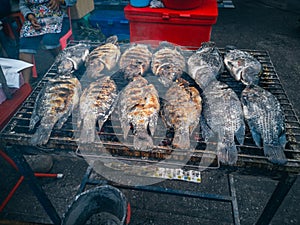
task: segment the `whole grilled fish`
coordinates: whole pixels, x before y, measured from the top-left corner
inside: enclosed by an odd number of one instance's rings
[[[162,117],[164,121],[168,127],[174,128],[174,136],[172,144],[175,148],[186,149],[190,149],[190,136],[198,124],[200,118],[202,107],[201,99],[200,95],[198,91],[195,87],[190,87],[188,82],[180,78],[179,77],[178,81],[173,83],[169,89],[168,89],[164,98],[164,103],[162,109]]]
[[[149,69],[151,61],[152,55],[152,53],[147,45],[143,44],[131,44],[124,52],[121,56],[119,63],[120,67],[120,68],[124,73],[124,77],[129,80],[130,80],[135,76],[142,75]]]
[[[146,79],[140,76],[134,77],[132,81],[124,88],[120,94],[118,106],[119,115],[122,129],[123,129],[125,139],[127,138],[129,130],[132,126],[134,135],[133,145],[136,150],[152,150],[153,146],[153,142],[152,137],[155,131],[159,112],[160,108],[159,97],[157,91],[153,85],[148,83]]]
[[[214,42],[203,42],[198,50],[190,56],[187,62],[189,75],[193,78],[200,88],[204,89],[211,81],[216,80],[221,73],[222,73],[224,68],[223,59],[217,47],[216,47]]]
[[[91,83],[83,92],[80,98],[79,109],[80,113],[79,128],[83,124],[80,132],[79,143],[91,143],[95,141],[96,127],[96,121],[98,121],[99,129],[100,130],[105,122],[111,114],[116,104],[118,95],[117,91],[117,87],[114,81],[108,76],[105,76]]]
[[[201,127],[203,138],[207,141],[217,142],[217,150],[218,156],[221,162],[232,165],[232,164],[236,163],[238,155],[237,154],[237,149],[234,136],[241,145],[244,141],[245,131],[245,126],[242,108],[241,103],[238,97],[233,90],[224,83],[217,81],[213,81],[203,90],[203,104],[201,121]]]
[[[84,43],[80,43],[69,47],[67,47],[62,51],[59,53],[55,60],[58,66],[56,71],[60,74],[66,74],[78,69],[81,65],[83,65],[89,53],[89,48],[91,47],[87,44]]]
[[[106,43],[97,47],[93,50],[89,54],[85,64],[86,68],[86,73],[85,75],[89,78],[97,79],[98,78],[104,74],[100,73],[105,69],[109,71],[113,69],[117,64],[121,54],[120,49],[120,48],[117,42],[118,40],[117,36],[110,36],[106,41]]]
[[[184,56],[182,54],[181,49],[168,42],[161,42],[160,44],[152,56],[152,62],[151,67],[153,74],[159,77],[158,80],[166,87],[170,86],[171,85],[173,81],[180,77],[186,68],[186,64]]]
[[[79,81],[76,77],[71,74],[66,74],[64,75],[59,75],[54,78],[49,80],[47,84],[42,89],[37,98],[31,118],[29,128],[33,129],[40,120],[40,124],[31,139],[31,144],[36,145],[46,144],[48,141],[55,123],[59,130],[63,125],[72,112],[74,108],[78,106],[79,99],[81,92],[81,85]]]
[[[257,146],[262,146],[263,144],[264,153],[272,163],[283,164],[287,161],[284,153],[284,149],[286,142],[286,138],[284,118],[284,114],[282,110],[279,102],[276,97],[269,92],[262,88],[258,86],[254,85],[249,85],[243,90],[241,100],[243,107],[244,114],[247,122],[249,126],[254,140]]]
[[[259,77],[262,71],[262,66],[260,62],[254,57],[250,54],[248,52],[236,49],[232,49],[234,50],[230,50],[225,54],[224,59],[224,63],[226,67],[230,73],[235,79],[235,80],[240,81],[245,85],[256,84],[256,86],[259,82]]]

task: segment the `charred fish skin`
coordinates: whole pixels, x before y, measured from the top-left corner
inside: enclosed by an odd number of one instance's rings
[[[114,81],[108,76],[105,76],[91,83],[83,92],[80,98],[79,108],[80,114],[80,118],[78,126],[80,130],[79,143],[93,143],[96,139],[96,123],[97,121],[99,126],[99,130],[100,130],[111,114],[115,107],[117,100],[118,96],[117,87]]]
[[[180,149],[190,149],[190,136],[199,123],[202,107],[202,102],[199,91],[194,87],[189,86],[189,83],[183,79],[179,78],[176,83],[175,81],[167,91],[164,98],[162,109],[162,118],[166,125],[171,128],[174,128],[174,137],[172,143],[173,147]]]
[[[104,70],[111,71],[117,64],[121,55],[120,47],[119,46],[117,42],[118,41],[117,36],[110,36],[106,41],[106,43],[99,46],[92,50],[88,56],[85,64],[86,68],[86,73],[85,73],[87,77],[92,79],[96,79],[100,78],[103,74],[102,71]]]
[[[273,163],[278,164],[285,164],[287,160],[284,153],[284,149],[287,141],[286,139],[285,126],[285,118],[279,102],[275,96],[268,91],[256,85],[249,85],[244,89],[242,93],[241,100],[245,117],[251,131],[255,144],[259,147],[263,146],[265,156]]]
[[[90,46],[84,43],[80,43],[69,47],[67,47],[59,53],[55,60],[58,66],[57,67],[57,72],[60,74],[66,74],[78,69],[81,65],[83,65],[86,60],[89,53]]]
[[[199,86],[202,90],[211,83],[209,82],[217,80],[218,76],[222,73],[224,69],[224,65],[222,56],[219,51],[214,42],[203,42],[198,50],[189,57],[187,62],[188,68],[188,73],[195,81]]]
[[[152,57],[151,69],[154,75],[158,76],[158,80],[166,87],[169,87],[175,80],[181,76],[186,69],[186,63],[185,58],[182,53],[181,49],[168,42],[161,42],[160,44],[153,54]]]
[[[120,69],[123,71],[125,79],[132,80],[134,76],[141,76],[149,69],[151,61],[152,55],[152,53],[150,47],[144,44],[134,43],[127,48],[121,56],[119,61]]]
[[[245,125],[241,102],[235,92],[226,84],[218,81],[213,81],[204,89],[202,97],[203,102],[201,119],[200,120],[202,135],[205,141],[213,140],[212,141],[217,143],[217,152],[219,159],[222,163],[232,165],[237,162],[238,156],[237,148],[235,142],[235,137],[240,144],[243,144],[245,135]]]
[[[71,114],[73,110],[77,107],[79,102],[79,98],[81,94],[81,85],[79,81],[76,77],[71,74],[61,75],[57,76],[53,79],[49,80],[42,90],[39,94],[31,117],[29,127],[31,131],[40,120],[40,124],[30,140],[32,145],[42,145],[47,143],[51,134],[54,125],[56,125],[58,129],[62,129],[61,128]]]
[[[259,82],[260,77],[259,77],[262,72],[262,66],[261,64],[255,57],[248,53],[248,52],[236,49],[230,49],[224,56],[224,63],[226,67],[230,73],[237,81],[241,81],[243,84],[248,85],[255,84],[256,86]]]
[[[127,139],[128,133],[131,127],[133,128],[133,132],[134,136],[133,145],[134,149],[144,151],[149,151],[153,149],[153,141],[152,137],[155,131],[157,123],[160,108],[159,97],[157,91],[153,85],[148,83],[146,79],[140,76],[134,77],[132,81],[124,88],[120,94],[118,106],[118,110],[120,119],[121,126],[123,130],[124,134],[124,138]]]

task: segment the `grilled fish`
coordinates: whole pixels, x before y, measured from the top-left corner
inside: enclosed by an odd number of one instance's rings
[[[212,81],[217,79],[219,75],[223,72],[224,66],[222,57],[217,47],[216,47],[214,42],[203,42],[198,50],[190,56],[187,62],[189,75],[194,79],[201,89],[203,89]]]
[[[146,79],[140,76],[134,77],[132,81],[124,88],[120,94],[118,108],[121,125],[124,133],[124,138],[127,139],[128,133],[131,127],[133,128],[133,132],[134,136],[133,145],[136,150],[152,150],[153,146],[153,142],[152,137],[155,131],[159,112],[160,108],[159,97],[157,91],[153,85],[148,83]]]
[[[107,39],[105,44],[99,46],[90,52],[86,61],[86,73],[85,75],[89,78],[96,79],[103,75],[101,72],[105,69],[110,72],[117,64],[121,54],[120,49],[120,48],[117,42],[118,40],[117,36],[112,36]]]
[[[66,74],[64,75],[59,75],[49,81],[44,87],[39,94],[37,98],[31,118],[29,127],[31,131],[40,120],[40,124],[31,139],[31,144],[36,145],[46,144],[48,141],[55,123],[59,130],[63,125],[72,112],[74,108],[78,106],[79,99],[81,92],[81,85],[79,81],[76,77],[71,74]]]
[[[200,121],[201,125],[202,134],[205,141],[217,142],[217,151],[219,159],[222,163],[231,165],[236,163],[237,159],[237,149],[234,136],[241,145],[244,141],[245,131],[245,126],[242,108],[241,103],[238,97],[233,90],[224,83],[217,81],[213,81],[204,89],[202,98],[203,102],[202,116]]]
[[[153,74],[159,77],[158,80],[166,87],[167,87],[171,85],[173,81],[180,77],[186,68],[186,64],[184,56],[182,54],[181,49],[168,42],[161,42],[160,44],[152,56],[152,62],[151,67]]]
[[[245,85],[256,84],[256,86],[259,82],[259,77],[262,71],[262,66],[260,62],[254,57],[250,54],[248,52],[236,49],[232,49],[234,50],[230,50],[225,54],[224,59],[224,63],[226,67],[230,73],[235,79],[235,80],[240,81]]]
[[[265,156],[267,156],[270,161],[277,164],[283,164],[287,161],[284,153],[284,149],[286,142],[286,138],[284,118],[284,114],[282,110],[279,102],[276,97],[269,92],[262,88],[258,86],[254,85],[250,85],[243,90],[241,100],[243,107],[244,114],[247,122],[249,126],[254,140],[257,146],[263,146]]]
[[[69,47],[67,47],[62,51],[61,51],[55,59],[55,63],[56,62],[58,66],[56,71],[60,74],[66,74],[78,69],[81,65],[83,65],[89,53],[89,48],[91,47],[87,44],[83,43],[80,43]]]
[[[96,121],[98,121],[99,129],[100,130],[105,122],[108,118],[112,112],[116,104],[118,95],[116,84],[109,76],[105,76],[91,83],[83,92],[80,98],[80,104],[79,108],[80,114],[79,127],[82,125],[79,138],[79,143],[91,143],[95,141],[96,127],[95,128]]]
[[[129,80],[130,80],[135,76],[142,75],[149,69],[152,56],[152,53],[147,45],[143,44],[131,44],[124,52],[121,57],[119,62],[120,68],[124,73],[124,77]]]
[[[162,109],[162,117],[164,121],[168,127],[174,128],[174,136],[172,144],[175,148],[186,149],[190,149],[190,136],[198,124],[200,118],[202,107],[201,99],[200,95],[198,91],[195,87],[190,87],[188,82],[180,78],[179,77],[178,81],[173,83],[169,89],[168,89],[164,98],[164,103]]]

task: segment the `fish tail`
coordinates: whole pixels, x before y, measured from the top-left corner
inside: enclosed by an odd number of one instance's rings
[[[153,142],[152,137],[145,132],[139,132],[134,136],[133,143],[134,149],[138,150],[147,151],[152,150],[154,145]]]
[[[225,164],[232,165],[236,163],[238,158],[238,154],[237,149],[235,144],[230,144],[218,143],[218,155],[220,162],[221,162]]]
[[[281,165],[286,163],[287,161],[286,157],[284,153],[284,147],[283,147],[280,145],[273,145],[265,144],[264,147],[264,153],[267,158],[268,156],[268,160],[275,164],[279,164]]]
[[[47,143],[50,137],[52,130],[53,126],[49,127],[41,126],[40,125],[34,134],[31,138],[30,143],[33,145],[42,145]]]
[[[177,132],[175,132],[174,137],[172,143],[172,144],[175,148],[182,149],[189,149],[190,147],[190,140],[188,132],[187,134],[185,134]]]

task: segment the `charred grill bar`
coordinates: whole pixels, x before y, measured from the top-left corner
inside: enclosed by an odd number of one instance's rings
[[[248,127],[246,131],[245,143],[242,145],[237,145],[239,149],[238,161],[234,169],[224,166],[224,168],[238,172],[249,171],[249,174],[257,172],[269,174],[273,178],[279,179],[274,173],[282,175],[279,180],[278,184],[257,224],[265,224],[270,221],[281,203],[293,184],[300,169],[300,123],[286,94],[281,83],[268,54],[266,51],[246,50],[260,61],[263,67],[263,72],[259,85],[269,91],[277,97],[285,113],[286,123],[287,143],[285,153],[288,160],[287,164],[280,166],[271,164],[263,154],[263,149],[255,145]],[[77,145],[76,139],[73,135],[77,132],[71,115],[60,131],[54,127],[49,142],[44,146],[39,147],[30,145],[30,140],[34,131],[29,131],[29,123],[37,95],[48,80],[56,75],[57,65],[54,63],[21,107],[6,126],[0,133],[1,145],[16,162],[21,172],[29,182],[33,191],[34,191],[50,217],[55,224],[60,224],[60,219],[54,208],[43,191],[38,185],[36,180],[22,155],[32,151],[53,152],[58,153],[69,152],[73,152],[78,155],[83,155],[87,152],[81,152]],[[101,149],[102,145],[111,153],[111,157],[118,159],[149,164],[171,157],[175,160],[164,166],[174,166],[175,162],[185,156],[186,152],[182,151],[173,152],[170,148],[165,145],[170,141],[168,136],[156,135],[154,143],[159,143],[151,152],[135,151],[130,144],[126,145],[120,142],[123,135],[117,121],[113,121],[118,117],[112,116],[110,121],[107,122],[102,130],[98,131],[101,142],[97,143],[93,143],[90,147],[91,154],[96,157],[106,157],[101,155]],[[209,169],[219,169],[219,165],[215,152],[206,149],[206,143],[201,139],[201,134],[197,130],[191,139],[196,148],[191,154],[191,156],[185,167],[187,169],[199,169],[199,162],[203,159],[213,159]],[[225,71],[221,76],[220,80],[228,84],[239,95],[244,87],[237,82]],[[164,192],[150,187],[144,187],[139,190],[158,192]],[[124,85],[121,77],[116,73],[116,78],[120,85]],[[76,75],[81,76],[85,68],[74,73]],[[238,225],[239,221],[235,213],[235,223]],[[69,45],[78,44],[74,40]],[[192,54],[187,49],[186,54]],[[235,206],[233,211],[238,211]],[[95,46],[99,43],[91,43]],[[174,193],[180,196],[180,192]],[[112,120],[114,123],[114,127],[112,127]],[[224,53],[223,48],[220,52]]]

